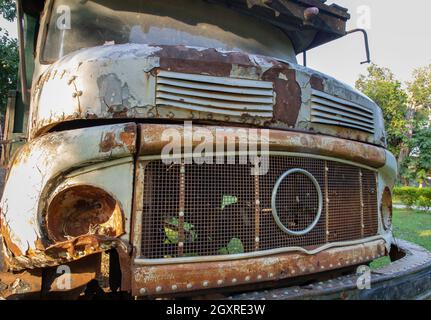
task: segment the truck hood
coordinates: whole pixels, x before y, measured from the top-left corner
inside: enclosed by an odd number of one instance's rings
[[[32,113],[31,136],[35,137],[45,133],[64,122],[79,120],[93,121],[97,119],[140,119],[209,122],[215,124],[239,124],[248,126],[307,131],[335,136],[385,146],[385,136],[381,110],[374,102],[354,89],[326,75],[290,62],[277,60],[267,57],[214,49],[179,46],[152,46],[140,44],[109,45],[80,50],[65,57],[48,67],[33,83],[31,109]]]

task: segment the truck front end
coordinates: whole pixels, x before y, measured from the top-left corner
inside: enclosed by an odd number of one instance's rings
[[[1,227],[7,264],[10,271],[41,272],[45,291],[59,291],[57,269],[65,266],[71,269],[72,283],[68,290],[81,288],[100,275],[102,253],[110,252],[109,276],[111,291],[127,291],[133,296],[165,296],[249,290],[267,286],[273,287],[303,278],[318,279],[329,273],[351,270],[388,254],[391,247],[392,189],[396,179],[397,166],[394,156],[387,150],[382,112],[374,102],[352,88],[328,76],[297,64],[296,54],[346,35],[345,25],[349,17],[345,9],[313,0],[277,1],[115,1],[74,1],[54,0],[45,2],[40,17],[35,5],[24,1],[24,12],[35,20],[38,28],[27,128],[28,142],[13,154],[1,204]]]

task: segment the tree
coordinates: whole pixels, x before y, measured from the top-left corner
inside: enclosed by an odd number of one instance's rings
[[[7,104],[7,98],[9,90],[16,89],[19,59],[18,58],[18,47],[17,40],[10,37],[7,31],[0,28],[0,117],[3,115]],[[15,20],[16,12],[14,0],[0,0],[0,13],[6,20],[11,21]]]
[[[3,116],[7,102],[7,97],[10,90],[16,89],[19,59],[18,58],[18,47],[16,39],[11,39],[6,31],[2,31],[0,27],[0,30],[0,49],[0,112]]]
[[[373,63],[368,69],[368,75],[361,75],[355,84],[357,88],[373,100],[382,108],[386,127],[388,147],[391,152],[396,156],[399,166],[404,161],[409,152],[409,134],[405,132],[409,125],[409,118],[408,97],[402,86],[401,82],[397,80],[393,74],[389,69],[380,67]],[[408,149],[406,153],[406,148]]]
[[[413,111],[414,109],[413,134],[410,143],[411,152],[407,160],[401,168],[402,174],[410,179],[415,181],[422,185],[424,181],[431,175],[431,89],[431,64],[413,71],[413,80],[407,83],[407,88],[409,96],[409,103]]]
[[[13,21],[15,19],[16,15],[16,10],[15,1],[13,0],[0,0],[0,12],[5,19],[9,21]]]

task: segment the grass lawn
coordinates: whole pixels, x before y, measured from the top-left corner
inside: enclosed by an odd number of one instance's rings
[[[403,209],[395,209],[393,217],[394,229],[394,236],[420,245],[431,251],[431,212],[426,212]],[[391,262],[388,257],[384,257],[373,262],[371,266],[373,268],[378,268]]]

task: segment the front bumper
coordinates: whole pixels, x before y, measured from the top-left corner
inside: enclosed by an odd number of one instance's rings
[[[332,279],[303,286],[287,287],[264,291],[255,291],[239,294],[234,294],[226,298],[234,300],[315,300],[319,299],[328,300],[405,300],[409,299],[422,300],[426,300],[431,298],[431,252],[417,245],[404,240],[396,239],[391,251],[397,254],[399,259],[384,267],[375,270],[371,270],[369,274],[369,284],[365,287],[363,280],[364,274],[359,275],[352,274]]]
[[[360,244],[329,249],[312,255],[301,253],[289,253],[257,258],[214,262],[205,262],[173,265],[151,266],[140,265],[138,260],[133,268],[133,276],[132,295],[137,296],[158,295],[180,293],[211,289],[216,289],[244,285],[276,281],[329,271],[361,264],[365,264],[377,258],[384,256],[387,252],[384,240],[375,240]]]

